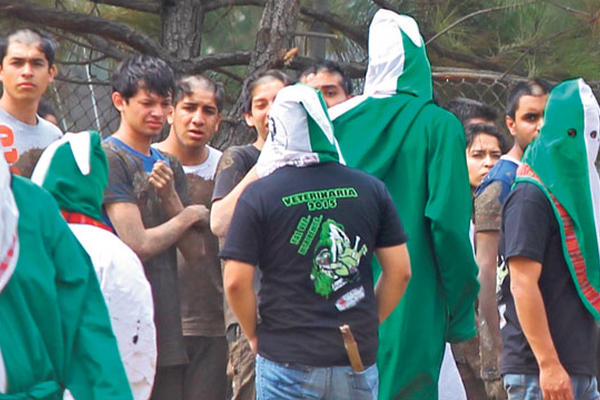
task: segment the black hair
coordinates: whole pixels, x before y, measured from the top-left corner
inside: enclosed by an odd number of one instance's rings
[[[520,82],[513,86],[510,90],[507,97],[506,115],[514,119],[519,103],[521,97],[525,95],[537,96],[541,96],[549,93],[552,88],[551,84],[544,80],[539,78],[533,78],[527,81]]]
[[[55,57],[55,53],[58,47],[58,43],[53,39],[30,29],[20,29],[0,38],[0,63],[2,63],[7,53],[9,45],[14,42],[30,45],[38,44],[40,50],[45,56],[48,62],[49,66],[53,65]]]
[[[38,105],[37,114],[43,118],[44,118],[48,115],[52,115],[56,117],[57,117],[57,115],[54,109],[50,103],[46,100],[42,98],[39,103]]]
[[[121,61],[113,73],[111,79],[113,92],[118,92],[126,101],[137,94],[140,89],[144,89],[152,93],[165,97],[173,95],[175,88],[175,82],[173,72],[166,62],[158,58],[144,55],[137,56]]]
[[[351,80],[347,77],[345,73],[338,63],[330,60],[321,60],[310,66],[302,71],[298,76],[298,81],[305,77],[311,74],[316,74],[320,72],[326,72],[330,73],[339,74],[341,78],[341,85],[347,95],[352,94],[353,89]]]
[[[257,85],[274,80],[282,82],[286,86],[290,85],[294,82],[289,76],[280,70],[271,69],[269,70],[256,72],[245,83],[241,96],[243,96],[244,102],[242,111],[247,114],[251,113],[253,92]]]
[[[446,104],[446,109],[456,115],[463,125],[467,123],[471,119],[480,118],[493,123],[497,118],[497,113],[493,108],[486,104],[472,99],[461,97],[455,97]]]
[[[498,129],[495,125],[478,123],[476,124],[468,124],[465,126],[465,130],[466,148],[468,149],[472,145],[475,138],[481,134],[486,134],[494,137],[498,140],[502,154],[506,153],[507,149],[507,145],[506,140],[504,136]]]
[[[224,98],[225,96],[223,87],[221,83],[213,81],[213,80],[203,75],[187,75],[177,80],[173,100],[173,105],[175,105],[182,100],[184,96],[191,96],[196,88],[200,88],[209,91],[213,94],[218,111],[221,112],[224,104]]]

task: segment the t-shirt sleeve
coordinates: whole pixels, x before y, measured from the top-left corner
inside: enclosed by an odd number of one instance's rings
[[[475,197],[474,202],[474,223],[476,232],[491,231],[500,231],[502,206],[500,198],[502,193],[503,185],[502,181],[495,181],[487,186],[480,194]]]
[[[105,191],[103,203],[108,204],[121,202],[132,203],[136,203],[136,198],[133,185],[133,173],[127,169],[127,162],[123,155],[113,149],[108,145],[103,145],[107,158],[109,166],[109,178],[108,185]]]
[[[377,236],[376,247],[387,247],[402,244],[407,242],[408,238],[390,194],[382,183],[380,186],[380,200],[382,205],[379,218],[380,218],[380,228]]]
[[[225,243],[219,255],[223,259],[232,259],[254,265],[258,265],[259,254],[261,254],[262,241],[265,236],[261,229],[265,225],[257,209],[254,205],[256,197],[246,190],[240,198],[238,202],[227,234]]]
[[[541,189],[531,183],[519,183],[507,200],[503,212],[504,238],[504,258],[525,257],[538,262],[543,262],[546,245],[552,233],[555,218],[549,201]]]
[[[240,182],[247,172],[247,170],[244,165],[240,152],[230,149],[226,149],[220,159],[217,168],[214,187],[212,197],[212,202],[222,199],[224,197]]]

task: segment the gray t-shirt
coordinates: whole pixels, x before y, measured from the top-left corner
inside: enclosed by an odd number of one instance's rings
[[[36,125],[30,125],[19,120],[0,108],[0,142],[3,148],[4,155],[7,161],[12,167],[13,171],[28,177],[39,155],[33,160],[27,160],[27,153],[34,149],[44,149],[51,143],[61,137],[62,133],[60,129],[51,123],[38,116]],[[30,171],[27,174],[25,170]]]

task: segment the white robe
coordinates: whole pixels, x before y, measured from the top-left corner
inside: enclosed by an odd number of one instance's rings
[[[101,228],[90,225],[69,223],[70,227],[91,258],[109,311],[113,331],[117,339],[119,350],[135,400],[147,400],[150,396],[154,380],[157,354],[156,345],[156,333],[153,316],[153,303],[150,285],[145,276],[142,264],[136,254],[115,235]]]

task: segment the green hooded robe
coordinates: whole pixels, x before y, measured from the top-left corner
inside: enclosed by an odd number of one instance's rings
[[[413,274],[403,299],[387,320],[380,326],[378,362],[380,376],[379,399],[437,399],[437,384],[445,343],[463,341],[475,336],[474,303],[478,292],[477,269],[468,235],[472,204],[465,157],[465,140],[462,125],[453,115],[433,103],[431,69],[417,24],[412,18],[381,9],[371,23],[369,37],[369,64],[365,81],[365,93],[331,109],[330,113],[342,153],[348,165],[368,172],[383,180],[391,194],[409,237],[408,246]],[[374,265],[376,276],[381,267]]]
[[[567,80],[558,85],[550,92],[544,115],[544,122],[539,135],[527,148],[515,180],[515,186],[521,182],[529,182],[535,184],[543,191],[553,208],[560,229],[565,259],[575,286],[583,303],[596,320],[600,320],[600,183],[595,164],[600,143],[600,107],[590,87],[581,79]]]
[[[0,348],[6,371],[7,391],[0,394],[0,400],[62,400],[64,388],[68,388],[77,400],[128,400],[132,397],[94,269],[87,254],[73,235],[62,217],[54,200],[49,194],[26,179],[13,176],[12,191],[19,211],[18,236],[20,247],[19,257],[12,276],[0,294]],[[7,165],[0,162],[0,169]]]

